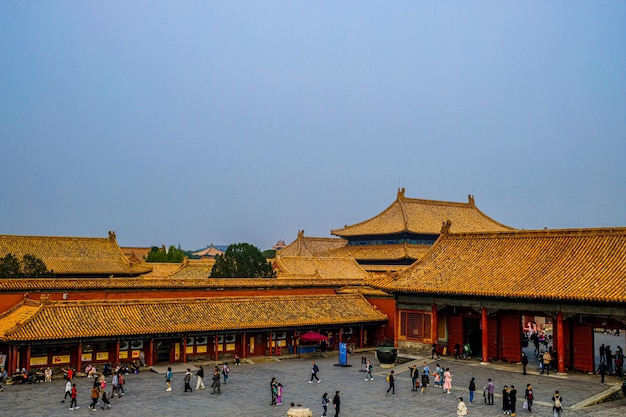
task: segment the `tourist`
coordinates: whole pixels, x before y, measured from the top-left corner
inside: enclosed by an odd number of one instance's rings
[[[517,391],[514,386],[515,385],[511,385],[511,387],[509,390],[509,394],[510,414],[515,417],[516,409],[516,397]]]
[[[469,412],[464,402],[463,403],[463,399],[460,395],[458,398],[457,412],[457,416],[464,416],[468,414]]]
[[[205,389],[205,386],[203,382],[204,375],[204,371],[203,366],[199,366],[199,370],[196,372],[197,382],[196,386],[196,390],[201,389]]]
[[[270,387],[271,391],[271,405],[276,405],[277,401],[277,387],[278,383],[275,377],[273,377],[271,381]],[[292,405],[293,407],[293,402]]]
[[[503,414],[507,415],[510,414],[510,402],[509,389],[507,385],[506,384],[503,388],[502,393],[502,398],[503,404],[502,406]]]
[[[473,377],[472,377],[468,387],[469,391],[469,403],[473,403],[474,395],[476,388],[475,382],[475,378]]]
[[[238,353],[235,353],[234,356],[235,361],[235,365],[240,365],[240,358]]]
[[[69,409],[71,411],[81,408],[77,405],[77,388],[75,383],[73,383],[71,389],[71,401]]]
[[[487,392],[487,404],[491,405],[495,405],[494,404],[495,384],[494,384],[490,378],[489,377],[488,382],[488,383],[485,388]]]
[[[324,411],[323,412],[322,417],[326,417],[327,416],[327,412],[328,404],[330,403],[330,399],[329,398],[328,393],[325,392],[322,397],[322,406]]]
[[[603,386],[605,383],[605,375],[607,374],[608,368],[605,362],[603,361],[602,361],[598,368],[598,372],[601,376],[601,380],[600,382]]]
[[[142,367],[146,367],[145,356],[145,354],[143,350],[140,350],[139,357],[139,359],[141,363]]]
[[[366,370],[365,368],[366,374],[365,381],[372,380],[373,380],[372,372],[373,368],[373,365],[372,365],[370,360],[368,359],[366,363]],[[369,380],[368,378],[369,376]]]
[[[446,368],[445,372],[444,373],[444,383],[443,388],[445,392],[447,389],[447,394],[451,394],[452,375],[450,372],[449,368]]]
[[[60,402],[64,403],[66,398],[69,396],[71,399],[72,383],[68,379],[65,385],[65,392],[64,399]]]
[[[44,381],[47,382],[51,382],[52,376],[52,371],[50,367],[47,367],[44,372]]]
[[[527,386],[525,392],[525,401],[527,405],[528,412],[532,412],[533,399],[534,397],[533,390],[531,384],[527,384]]]
[[[435,354],[437,356],[437,360],[440,360],[440,358],[437,347],[437,343],[433,343],[431,347],[431,359],[434,359]]]
[[[319,371],[319,369],[315,361],[312,361],[311,372],[311,378],[309,382],[309,383],[313,383],[313,379],[317,379],[317,383],[320,383],[322,379],[318,378],[317,374]]]
[[[553,405],[553,416],[556,417],[561,417],[561,414],[563,410],[562,406],[562,402],[563,400],[559,393],[558,389],[552,397]]]
[[[111,405],[107,394],[105,390],[102,390],[102,396],[103,406],[100,408],[104,410],[106,408],[111,408]]]
[[[526,370],[528,363],[528,359],[527,355],[523,352],[522,353],[522,357],[521,361],[523,368],[523,375],[527,375],[527,371]]]
[[[416,391],[418,390],[417,385],[418,387],[417,381],[418,383],[419,372],[417,368],[417,365],[413,364],[415,365],[410,366],[410,371],[412,391]]]
[[[230,371],[229,367],[227,362],[225,362],[222,367],[222,371],[221,371],[223,376],[224,384],[226,384],[228,380]]]
[[[192,390],[190,386],[191,378],[191,372],[190,368],[187,368],[184,377],[184,392],[192,392]]]
[[[166,391],[170,392],[171,391],[172,391],[171,383],[173,375],[171,368],[172,367],[168,367],[165,378],[166,378],[167,387]]]
[[[387,380],[389,383],[389,387],[387,391],[386,392],[386,396],[388,396],[390,390],[391,392],[392,390],[392,396],[395,396],[395,381],[394,372],[392,369],[389,375],[388,374]]]
[[[276,395],[276,405],[278,406],[282,405],[282,401],[283,387],[281,383],[279,383],[277,384]]]
[[[338,417],[340,412],[340,391],[336,391],[336,393],[333,399],[333,403],[335,411],[335,413],[334,417]]]
[[[546,351],[543,355],[542,359],[544,368],[543,370],[542,368],[541,374],[545,373],[544,372],[544,370],[548,373],[546,374],[549,375],[550,368],[552,360],[552,358],[549,351]]]
[[[91,391],[91,399],[92,401],[89,407],[92,411],[97,411],[97,408],[96,408],[99,396],[99,392],[98,388],[99,386],[99,382],[95,380],[92,388]]]
[[[221,378],[219,368],[216,366],[214,366],[213,375],[212,386],[213,390],[212,390],[211,394],[221,394]]]

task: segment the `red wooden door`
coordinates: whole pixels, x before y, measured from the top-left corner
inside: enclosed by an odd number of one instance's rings
[[[497,319],[493,318],[488,318],[488,358],[491,360],[495,360],[499,359],[500,355],[498,348],[498,323]]]
[[[521,318],[520,314],[511,313],[507,314],[502,314],[500,317],[501,352],[501,360],[512,363],[521,362],[521,332],[522,334]]]
[[[460,316],[448,316],[447,320],[448,324],[448,354],[453,356],[454,352],[454,345],[458,342],[463,343],[463,318]]]
[[[593,340],[594,342],[593,330],[592,326],[574,325],[573,330],[572,345],[573,343],[573,365],[575,370],[587,372],[594,372],[594,353]]]

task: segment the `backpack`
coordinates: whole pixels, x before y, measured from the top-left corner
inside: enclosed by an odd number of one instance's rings
[[[314,372],[316,373],[320,370],[319,369],[317,365],[316,363],[313,367]]]
[[[555,398],[554,406],[557,408],[561,408],[561,403],[560,396],[556,397]]]
[[[388,382],[390,382],[390,375],[387,375],[386,380]]]

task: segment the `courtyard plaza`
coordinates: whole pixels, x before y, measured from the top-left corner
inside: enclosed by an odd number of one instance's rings
[[[579,373],[541,375],[532,355],[527,376],[522,375],[521,365],[498,362],[483,364],[478,359],[456,360],[449,356],[433,360],[429,357],[401,356],[407,362],[383,369],[375,358],[374,351],[370,350],[348,355],[348,367],[336,366],[338,359],[336,352],[303,356],[290,355],[280,359],[263,357],[243,361],[238,367],[229,362],[230,376],[227,384],[222,384],[221,394],[211,394],[211,374],[215,362],[203,362],[206,389],[185,393],[183,379],[186,368],[191,368],[193,376],[191,386],[195,388],[197,363],[171,364],[174,374],[171,392],[166,392],[165,372],[167,364],[126,376],[125,396],[111,399],[112,408],[107,410],[97,409],[99,414],[122,416],[253,416],[274,417],[285,416],[291,402],[310,408],[315,416],[322,416],[321,397],[326,391],[332,400],[336,390],[340,390],[341,402],[341,416],[420,416],[439,417],[456,415],[457,397],[462,395],[472,416],[502,416],[502,401],[500,393],[504,385],[515,385],[517,391],[517,415],[552,416],[551,396],[558,389],[564,399],[564,416],[618,417],[626,415],[626,402],[624,398],[601,404],[583,407],[590,399],[621,387],[623,380],[613,376],[606,377],[607,385],[600,385],[599,376]],[[78,377],[74,380],[78,389],[78,410],[69,411],[69,399],[62,403],[65,381],[57,376],[52,382],[29,385],[6,385],[0,395],[0,415],[13,416],[59,416],[96,414],[89,409],[92,378]],[[425,360],[433,371],[437,362],[444,368],[449,367],[452,374],[452,395],[447,395],[431,384],[424,395],[412,391],[408,367],[415,363],[420,371]],[[273,376],[284,386],[282,406],[271,406],[270,382]],[[495,405],[487,405],[483,403],[482,390],[488,378],[492,378],[496,386]],[[525,386],[530,383],[534,387],[535,398],[532,413],[522,409]],[[370,359],[374,366],[374,381],[365,382],[361,364],[362,357]],[[388,387],[386,376],[392,368],[396,371],[396,396],[384,395]],[[321,383],[310,383],[312,359],[318,364]],[[473,404],[469,403],[468,383],[475,376],[477,389]],[[111,377],[107,381],[107,392],[111,392]],[[335,415],[331,403],[327,416]]]

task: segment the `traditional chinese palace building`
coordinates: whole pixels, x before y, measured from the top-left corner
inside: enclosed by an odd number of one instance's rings
[[[594,371],[598,364],[594,364],[593,327],[626,328],[626,227],[528,231],[515,229],[495,221],[479,210],[470,195],[467,204],[406,198],[402,189],[389,207],[371,219],[331,231],[335,238],[305,237],[301,230],[295,241],[281,249],[272,263],[278,278],[209,279],[213,263],[206,260],[186,261],[181,264],[150,264],[125,256],[112,232],[107,238],[0,236],[0,256],[32,254],[42,259],[57,278],[0,279],[0,353],[6,354],[9,368],[54,365],[83,367],[86,363],[115,362],[136,358],[143,349],[148,364],[239,356],[280,355],[298,348],[298,335],[312,329],[361,348],[391,342],[404,351],[428,351],[433,343],[448,351],[457,342],[468,342],[483,361],[520,361],[523,316],[552,318],[559,373],[568,370]]]

